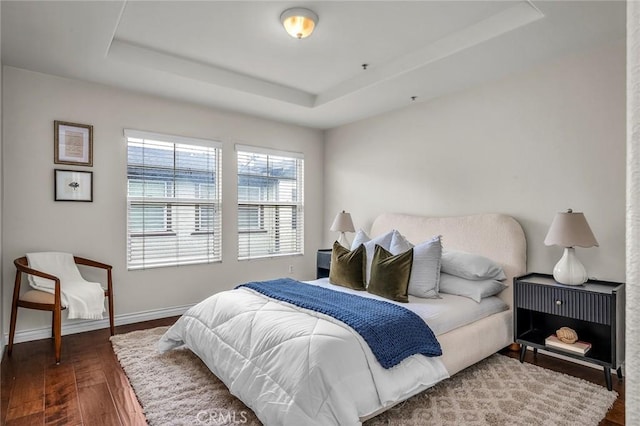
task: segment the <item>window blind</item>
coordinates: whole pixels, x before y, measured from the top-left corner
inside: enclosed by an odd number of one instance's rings
[[[127,265],[129,270],[202,263],[221,261],[221,184],[220,180],[221,160],[221,146],[219,142],[130,130],[124,130],[128,148],[127,187]]]
[[[238,256],[239,260],[274,256],[302,254],[304,245],[304,160],[302,154],[271,150],[241,145],[237,145],[238,185]]]

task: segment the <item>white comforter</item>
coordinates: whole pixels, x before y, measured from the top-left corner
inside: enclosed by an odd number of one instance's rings
[[[271,299],[249,289],[242,288],[216,294],[188,310],[166,333],[158,343],[159,350],[163,352],[184,344],[200,357],[216,376],[220,378],[235,395],[254,411],[259,419],[266,425],[357,425],[364,418],[409,397],[448,377],[447,371],[440,359],[416,354],[390,369],[384,369],[378,362],[369,347],[359,334],[343,323],[325,315]]]

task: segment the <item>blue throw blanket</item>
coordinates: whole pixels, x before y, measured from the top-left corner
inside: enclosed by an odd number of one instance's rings
[[[246,287],[274,299],[328,315],[348,325],[363,337],[382,366],[387,369],[396,365],[409,356],[416,354],[422,354],[426,356],[440,356],[442,352],[440,345],[431,329],[420,317],[408,309],[394,304],[303,283],[287,278],[261,282],[251,282],[235,288]]]

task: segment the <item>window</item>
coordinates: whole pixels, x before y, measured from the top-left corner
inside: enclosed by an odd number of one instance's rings
[[[237,145],[238,177],[238,259],[247,259],[273,256],[303,254],[303,213],[304,201],[303,193],[304,183],[303,176],[304,162],[302,154]]]
[[[140,203],[131,203],[129,213],[129,229],[132,236],[141,236],[148,235],[152,233],[171,233],[171,217],[169,205],[152,205]]]
[[[220,180],[221,146],[218,142],[129,130],[125,130],[128,147],[127,190],[127,269],[139,269],[199,263],[207,263],[221,260],[221,185]]]
[[[129,229],[132,235],[155,233],[171,232],[171,211],[166,204],[136,203],[131,203],[129,210]],[[130,196],[137,197],[142,197],[146,194],[148,198],[154,197],[164,198],[169,197],[168,192],[169,188],[166,182],[156,182],[133,179],[128,182],[128,191]]]
[[[263,207],[256,205],[238,205],[238,222],[239,232],[264,232]],[[261,193],[261,188],[258,186],[254,187],[250,186],[238,185],[238,200],[249,200],[258,201],[262,200]]]
[[[195,206],[195,231],[202,233],[213,233],[214,226],[215,222],[215,208],[205,205],[199,204]]]
[[[260,206],[243,206],[239,205],[238,210],[238,229],[240,233],[253,232],[265,232],[263,216],[263,208]]]
[[[196,204],[195,209],[195,231],[202,233],[213,233],[216,221],[215,217],[216,213],[216,208],[206,203],[204,204]],[[214,194],[216,189],[215,186],[207,184],[199,183],[197,186],[197,198],[207,200]]]

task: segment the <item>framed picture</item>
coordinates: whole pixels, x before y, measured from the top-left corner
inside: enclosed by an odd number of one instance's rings
[[[84,166],[92,166],[93,156],[93,126],[61,121],[54,121],[54,164],[62,164]]]
[[[55,176],[54,181],[55,201],[70,201],[93,202],[93,172],[85,171],[70,170],[54,169]]]

